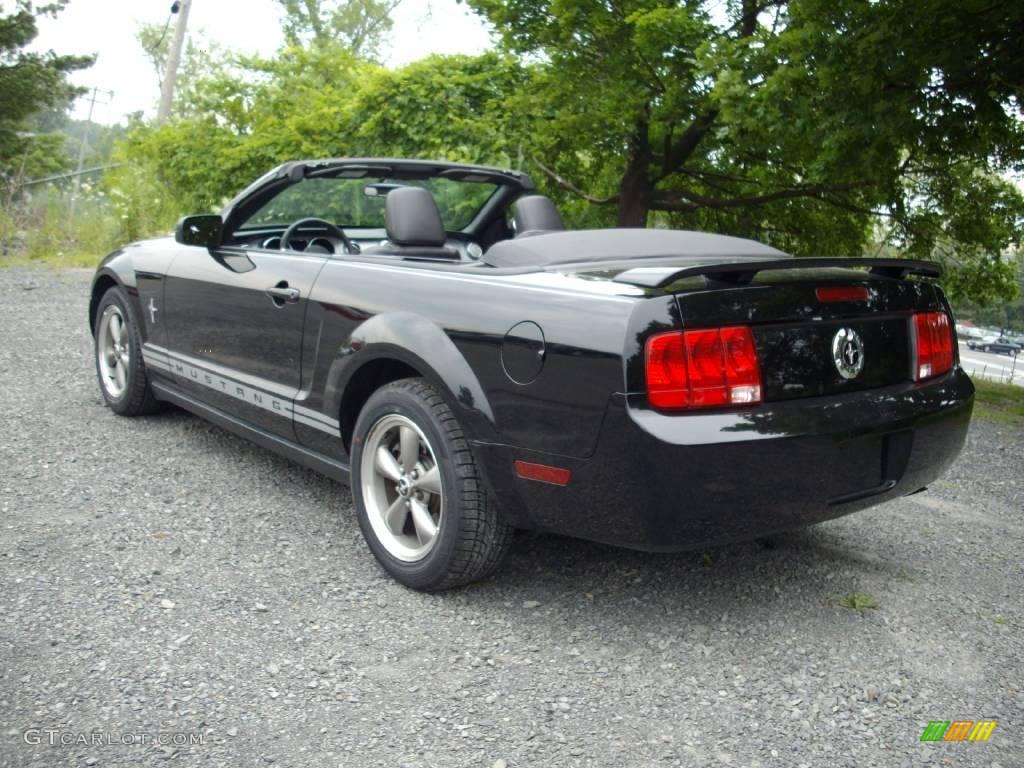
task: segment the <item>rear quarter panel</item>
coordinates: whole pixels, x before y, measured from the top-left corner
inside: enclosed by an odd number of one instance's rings
[[[382,355],[393,355],[408,362],[443,387],[472,439],[478,442],[526,447],[542,452],[583,457],[593,452],[610,395],[623,389],[622,351],[629,315],[635,305],[636,289],[553,274],[501,276],[432,270],[341,260],[328,262],[314,288],[306,328],[306,339],[317,339],[303,365],[312,407],[337,414],[346,384],[361,367]],[[504,370],[503,355],[516,340],[506,334],[523,321],[533,322],[543,330],[544,342],[541,373],[530,383],[515,383]]]

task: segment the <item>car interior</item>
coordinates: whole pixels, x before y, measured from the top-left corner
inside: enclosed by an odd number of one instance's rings
[[[368,183],[359,180],[360,191],[367,201],[349,195],[344,206],[333,207],[314,196],[318,190],[310,188],[306,198],[294,205],[277,202],[304,180],[282,190],[267,200],[228,237],[225,245],[247,249],[284,250],[331,255],[340,258],[376,258],[435,263],[487,266],[480,258],[494,243],[566,229],[560,214],[551,199],[539,194],[522,194],[512,186],[458,183],[459,190],[469,187],[468,200],[409,181],[386,180]],[[330,221],[338,216],[355,218],[357,226]],[[324,211],[321,217],[301,216],[301,212]],[[446,202],[444,213],[438,206],[438,197]]]

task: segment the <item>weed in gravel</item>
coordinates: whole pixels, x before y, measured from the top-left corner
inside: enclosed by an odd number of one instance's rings
[[[1009,620],[1005,617],[1001,615],[994,615],[989,611],[980,609],[976,611],[976,615],[980,618],[990,620],[991,622],[1000,626],[1005,626],[1009,624]]]
[[[862,613],[870,609],[878,609],[879,605],[875,599],[870,594],[855,592],[839,597],[838,602],[839,605]]]

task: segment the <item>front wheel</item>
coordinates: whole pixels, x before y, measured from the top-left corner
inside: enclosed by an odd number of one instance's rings
[[[98,306],[94,331],[95,359],[101,393],[107,405],[116,413],[126,416],[135,416],[151,413],[159,409],[159,404],[152,392],[142,358],[142,344],[141,337],[127,298],[119,287],[110,287],[103,296]]]
[[[416,590],[433,591],[454,587],[484,578],[496,569],[510,544],[512,529],[502,518],[484,484],[475,457],[454,414],[435,388],[422,379],[403,379],[380,388],[369,399],[358,417],[354,432],[352,455],[352,490],[360,526],[370,548],[385,570],[399,582]]]

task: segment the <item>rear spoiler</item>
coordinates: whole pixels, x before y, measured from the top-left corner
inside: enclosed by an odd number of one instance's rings
[[[683,267],[667,266],[636,267],[625,271],[616,276],[612,281],[650,288],[662,288],[681,279],[697,276],[703,276],[710,287],[747,286],[758,272],[773,270],[791,270],[837,268],[866,268],[869,275],[887,278],[901,279],[909,275],[937,278],[942,275],[942,267],[936,263],[923,261],[886,258],[856,258],[828,257],[824,258],[790,258],[778,260],[755,260],[698,264]]]

